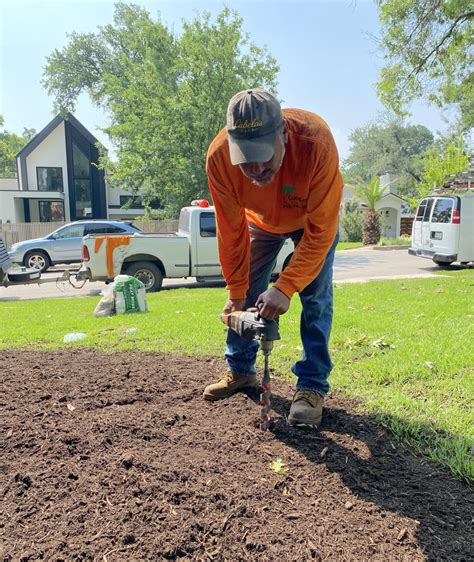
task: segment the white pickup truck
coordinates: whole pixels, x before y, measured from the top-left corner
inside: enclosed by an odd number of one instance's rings
[[[81,268],[77,275],[77,280],[110,281],[118,274],[132,275],[140,279],[145,285],[147,291],[159,291],[164,278],[180,278],[195,277],[199,281],[210,279],[222,278],[222,271],[218,260],[215,215],[213,206],[191,206],[181,209],[177,233],[165,234],[147,234],[139,233],[123,235],[88,235],[83,238],[83,251]],[[287,240],[278,255],[273,274],[275,278],[287,265],[294,249],[293,243]]]

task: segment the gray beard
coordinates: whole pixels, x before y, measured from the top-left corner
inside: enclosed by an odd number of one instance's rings
[[[273,174],[271,178],[271,179],[265,181],[259,182],[255,180],[252,180],[252,184],[256,186],[257,187],[261,188],[266,186],[272,182],[275,176],[275,174]]]

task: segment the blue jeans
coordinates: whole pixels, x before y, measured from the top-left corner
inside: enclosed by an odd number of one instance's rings
[[[302,305],[300,331],[303,350],[303,357],[293,365],[292,372],[298,377],[297,388],[315,391],[325,396],[329,389],[328,378],[333,366],[331,361],[328,347],[333,315],[333,292],[332,281],[334,254],[338,239],[337,235],[327,255],[323,268],[317,277],[303,290],[299,294]],[[250,237],[250,269],[249,286],[245,308],[254,307],[258,296],[268,288],[271,273],[274,267],[278,254],[286,239],[291,237],[296,247],[303,234],[303,230],[282,234],[274,234],[265,231],[249,223]],[[225,358],[230,371],[237,374],[252,375],[256,374],[255,363],[259,345],[256,340],[248,341],[243,339],[230,329],[227,334]]]

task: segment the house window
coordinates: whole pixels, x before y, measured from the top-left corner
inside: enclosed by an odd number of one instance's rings
[[[93,217],[92,207],[91,168],[89,158],[84,150],[77,144],[73,141],[72,146],[72,166],[73,170],[72,177],[72,192],[70,195],[72,198],[75,210],[73,214],[75,220],[85,218]]]
[[[90,162],[88,157],[79,147],[76,143],[72,143],[73,153],[73,174],[75,178],[88,178],[90,175]]]
[[[89,179],[74,179],[75,204],[76,210],[76,219],[92,217],[92,200],[91,183]]]
[[[52,191],[63,192],[63,186],[62,167],[37,167],[37,180],[38,190],[43,191]]]
[[[61,201],[39,201],[39,210],[40,222],[46,222],[65,221],[64,203]]]

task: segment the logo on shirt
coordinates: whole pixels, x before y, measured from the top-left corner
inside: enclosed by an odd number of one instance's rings
[[[282,204],[283,209],[300,209],[305,210],[307,206],[307,198],[302,196],[295,193],[297,191],[296,187],[286,184],[282,185],[282,193],[284,197]]]

